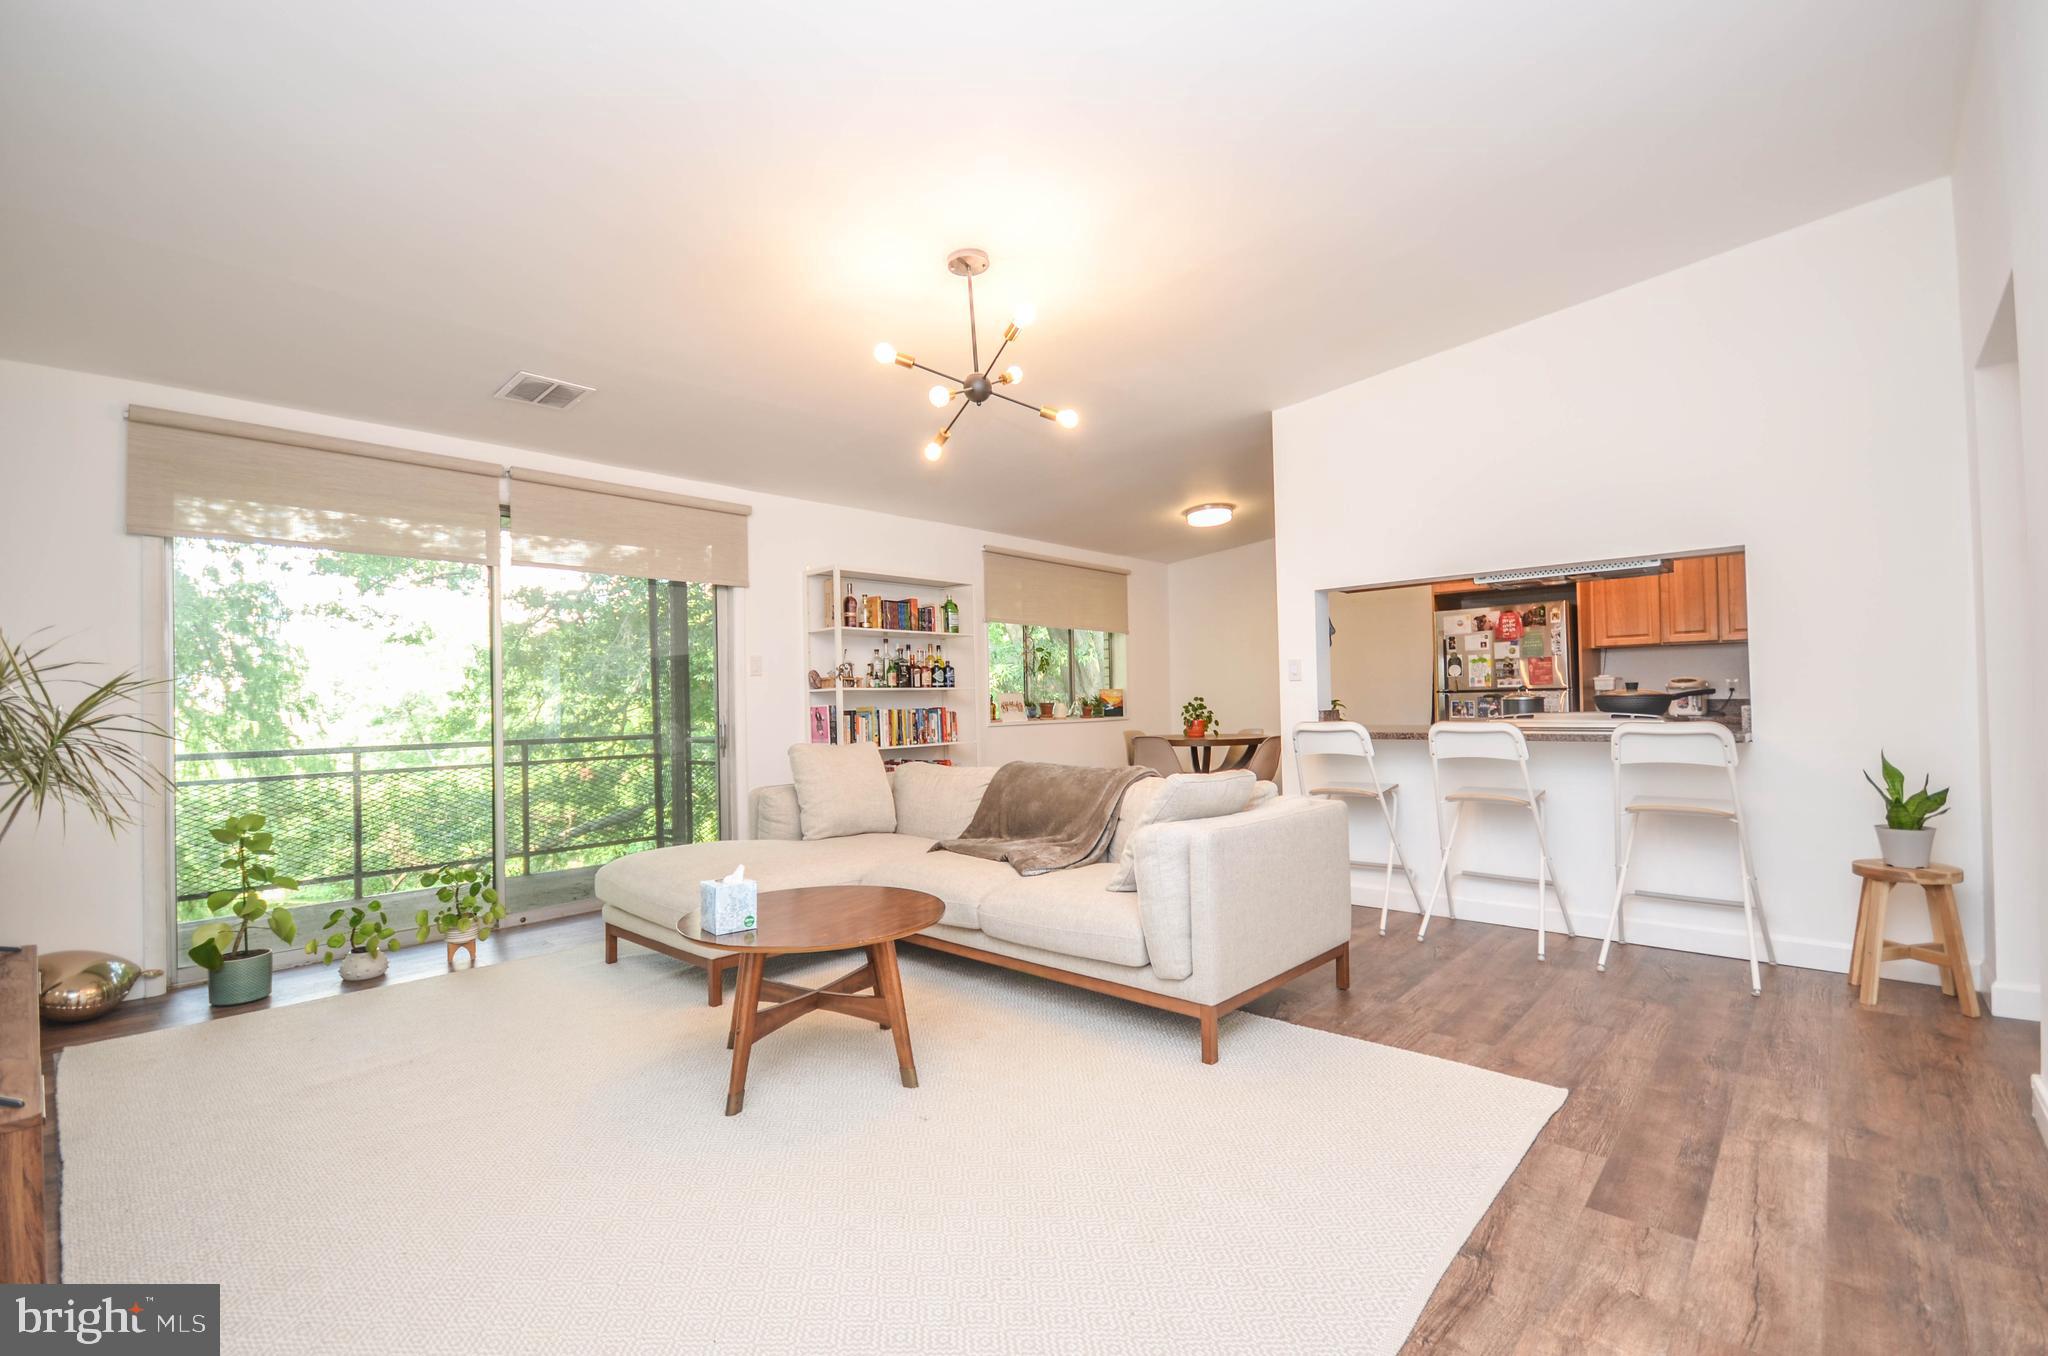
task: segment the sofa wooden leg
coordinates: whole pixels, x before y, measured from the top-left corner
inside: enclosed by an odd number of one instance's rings
[[[612,926],[607,923],[604,936],[605,946],[604,960],[607,965],[617,963],[618,955],[618,934]]]
[[[1335,960],[1335,987],[1341,991],[1348,990],[1350,983],[1350,949],[1348,944],[1338,951]]]
[[[1204,1010],[1199,1016],[1202,1051],[1202,1064],[1214,1064],[1218,1062],[1219,1054],[1218,1024],[1219,1020],[1218,1010],[1212,1007]]]

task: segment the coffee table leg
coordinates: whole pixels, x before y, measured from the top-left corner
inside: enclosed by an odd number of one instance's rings
[[[763,970],[763,958],[758,954],[745,952],[742,956],[735,1005],[735,1027],[733,1037],[733,1057],[726,1110],[727,1117],[738,1114],[743,1106],[746,1076],[751,1047],[754,1037]]]
[[[891,1020],[890,1025],[898,1056],[902,1085],[907,1088],[917,1088],[918,1080],[913,1057],[895,945],[893,941],[885,941],[874,947],[878,987]]]

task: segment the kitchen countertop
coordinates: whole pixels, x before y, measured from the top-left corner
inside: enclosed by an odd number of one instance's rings
[[[1508,723],[1520,728],[1528,742],[1568,742],[1606,744],[1611,740],[1612,726],[1627,723],[1660,723],[1687,724],[1693,721],[1647,722],[1640,720],[1614,719],[1608,728],[1587,728],[1588,723],[1601,719],[1597,714],[1575,714],[1570,717],[1495,719],[1468,722],[1479,724]],[[1418,724],[1375,724],[1367,727],[1374,740],[1425,740],[1430,726]],[[1736,720],[1710,716],[1701,719],[1726,725],[1739,743],[1751,742],[1752,736],[1743,732]]]

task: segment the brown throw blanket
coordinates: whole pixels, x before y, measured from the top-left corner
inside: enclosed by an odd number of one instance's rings
[[[1008,863],[1021,875],[1033,875],[1083,864],[1098,857],[1111,834],[1122,795],[1136,781],[1159,774],[1145,767],[1106,768],[1017,762],[1002,765],[993,776],[963,837],[935,843],[933,848]]]

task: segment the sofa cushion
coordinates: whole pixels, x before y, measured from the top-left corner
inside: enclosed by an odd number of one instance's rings
[[[948,852],[936,852],[914,857],[891,857],[867,869],[859,879],[862,883],[918,890],[938,897],[946,908],[941,922],[958,928],[978,929],[981,903],[999,888],[1019,880],[1015,872],[1005,864]]]
[[[981,931],[1000,939],[1061,954],[1077,956],[1130,967],[1142,967],[1148,961],[1137,896],[1112,893],[1105,887],[1118,868],[1112,863],[1103,862],[1027,877],[1013,877],[985,898],[978,908]]]
[[[1144,807],[1142,820],[1131,825],[1131,837],[1151,824],[1210,818],[1238,813],[1246,807],[1257,783],[1254,774],[1244,768],[1226,772],[1207,774],[1192,773],[1178,774],[1164,778],[1161,789]],[[1117,871],[1105,887],[1111,891],[1128,892],[1137,890],[1135,853],[1129,836],[1115,864]]]
[[[1141,780],[1128,787],[1118,809],[1118,817],[1106,854],[1106,860],[1113,863],[1121,860],[1137,827],[1145,822],[1152,802],[1164,789],[1166,780],[1160,776]]]
[[[702,880],[722,878],[739,865],[764,891],[857,882],[871,868],[891,858],[920,858],[929,854],[931,840],[888,834],[867,834],[820,842],[733,840],[684,845],[636,853],[605,864],[597,874],[593,891],[603,903],[673,930],[681,918],[696,915]]]
[[[878,747],[865,743],[856,745],[800,744],[791,746],[789,753],[804,840],[811,841],[868,833],[892,833],[896,827],[895,801]]]
[[[956,767],[915,761],[902,764],[890,775],[899,832],[942,841],[963,836],[997,768],[993,766]]]
[[[750,837],[760,839],[793,841],[802,839],[800,806],[794,786],[789,783],[755,788],[750,797],[751,811]]]

